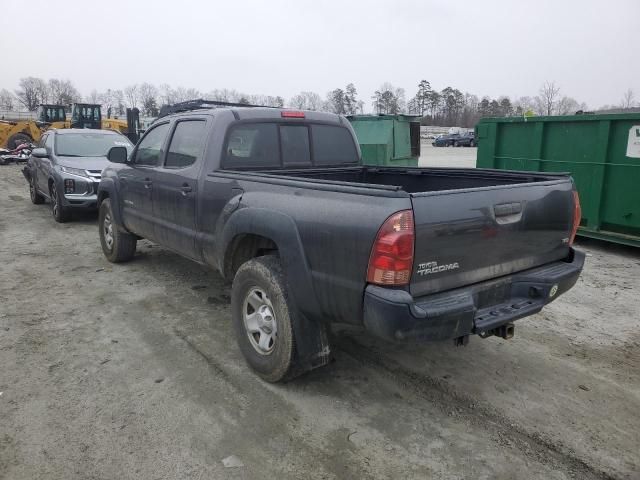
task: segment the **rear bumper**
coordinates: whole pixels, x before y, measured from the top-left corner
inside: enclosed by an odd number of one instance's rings
[[[364,326],[373,335],[389,340],[402,341],[434,341],[451,339],[472,334],[482,334],[513,321],[539,312],[543,307],[571,288],[576,282],[583,267],[585,255],[572,249],[570,255],[564,260],[496,279],[453,290],[414,299],[408,292],[370,285],[365,289],[364,308]]]

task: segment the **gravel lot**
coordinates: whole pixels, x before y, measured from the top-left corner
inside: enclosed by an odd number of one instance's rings
[[[472,338],[467,348],[455,348],[450,343],[421,346],[394,346],[356,335],[334,340],[335,363],[285,385],[266,385],[247,369],[233,340],[228,302],[229,289],[216,274],[145,241],[139,242],[135,260],[125,265],[110,265],[100,252],[95,215],[85,215],[66,225],[55,224],[46,205],[31,205],[27,186],[17,166],[0,167],[0,467],[0,479],[133,479],[394,478],[545,479],[640,478],[640,296],[640,251],[582,240],[579,246],[589,254],[585,271],[575,288],[536,316],[518,321],[514,340]],[[439,155],[470,154],[476,149],[442,149]],[[430,146],[424,156],[430,164]]]
[[[477,147],[433,147],[430,141],[423,140],[421,144],[421,156],[419,162],[419,166],[424,167],[447,167],[470,168],[475,168],[477,151]]]

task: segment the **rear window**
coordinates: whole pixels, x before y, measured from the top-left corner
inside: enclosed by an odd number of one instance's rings
[[[248,167],[276,167],[280,166],[280,157],[277,125],[270,123],[261,123],[257,124],[244,124],[232,128],[227,139],[225,151],[225,160],[224,164],[227,168]]]
[[[231,128],[225,143],[223,168],[248,168],[252,167],[269,168],[319,165],[358,164],[358,155],[353,138],[349,130],[344,127],[316,124],[256,123],[254,124],[240,124]]]
[[[339,164],[358,163],[358,156],[352,135],[346,128],[336,126],[322,125],[312,125],[313,151],[314,162],[316,165]]]
[[[306,125],[282,125],[280,129],[282,152],[282,160],[284,166],[311,165],[311,156],[310,152],[308,128]]]

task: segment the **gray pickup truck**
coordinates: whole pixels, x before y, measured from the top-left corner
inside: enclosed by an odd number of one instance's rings
[[[464,345],[470,335],[512,337],[513,321],[535,313],[576,284],[585,256],[571,247],[581,218],[578,198],[571,177],[560,174],[469,169],[374,167],[361,165],[359,147],[348,120],[338,115],[267,108],[233,108],[197,109],[160,118],[145,134],[130,155],[121,147],[112,148],[108,157],[112,163],[103,172],[98,194],[100,240],[105,256],[114,263],[132,259],[138,238],[146,238],[190,259],[212,267],[232,282],[231,310],[238,344],[249,365],[263,378],[275,383],[329,362],[328,326],[342,324],[359,326],[376,336],[396,342],[451,340]]]

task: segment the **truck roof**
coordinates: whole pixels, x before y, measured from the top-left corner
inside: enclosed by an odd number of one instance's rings
[[[280,120],[284,118],[296,121],[300,120],[315,121],[347,125],[347,120],[342,116],[337,114],[322,112],[281,108],[259,107],[220,107],[216,108],[203,108],[180,112],[166,115],[166,117],[182,117],[194,115],[206,115],[213,116],[222,112],[231,111],[237,120],[262,119],[266,120],[271,119],[276,120]],[[282,112],[301,112],[305,117],[285,117]]]

